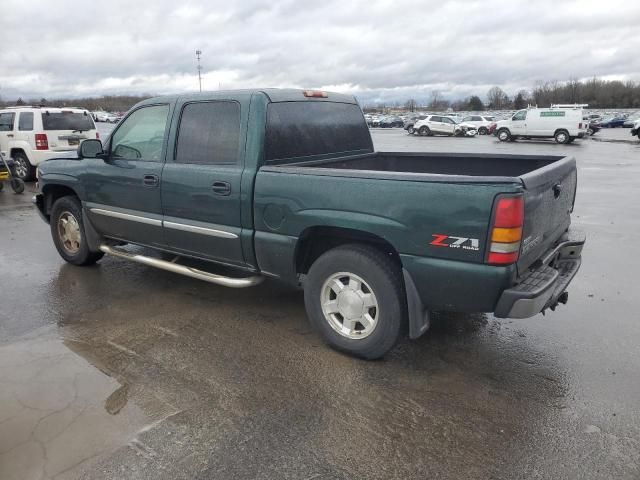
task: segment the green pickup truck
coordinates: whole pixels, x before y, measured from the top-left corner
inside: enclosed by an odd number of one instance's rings
[[[496,317],[526,318],[567,301],[566,289],[580,266],[584,234],[569,228],[577,183],[575,159],[558,156],[493,155],[375,152],[362,111],[352,96],[318,91],[267,89],[207,93],[149,99],[134,106],[104,143],[86,139],[79,147],[78,158],[49,160],[38,166],[39,190],[33,201],[50,228],[59,255],[74,265],[91,265],[107,254],[230,287],[251,287],[270,277],[304,288],[306,311],[312,324],[332,347],[365,358],[377,358],[389,351],[404,332],[416,339],[428,329],[430,311],[493,312]],[[226,266],[224,276],[214,264]]]

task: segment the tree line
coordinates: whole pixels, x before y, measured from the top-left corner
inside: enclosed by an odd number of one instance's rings
[[[85,108],[92,111],[125,112],[138,102],[151,97],[151,95],[144,95],[140,96],[132,95],[109,95],[98,97],[76,98],[75,99],[67,98],[49,99],[43,98],[39,99],[24,99],[20,98],[16,101],[2,101],[0,98],[0,107],[29,105],[36,106],[67,107],[76,107]]]
[[[498,86],[491,87],[484,98],[476,95],[453,101],[449,100],[438,90],[431,91],[430,98],[421,100],[411,98],[403,102],[398,101],[388,104],[363,105],[364,111],[384,111],[390,108],[402,108],[408,111],[427,109],[434,111],[444,111],[450,108],[456,111],[511,110],[526,108],[529,104],[545,107],[558,103],[579,104],[588,104],[590,108],[640,108],[640,82],[612,80],[605,80],[595,77],[585,81],[573,79],[563,82],[556,81],[538,82],[533,89],[516,91],[510,95]],[[107,95],[102,97],[42,99],[19,99],[15,101],[0,101],[0,107],[27,105],[60,106],[74,106],[86,108],[91,111],[103,110],[111,112],[124,112],[139,101],[151,97],[151,95]]]
[[[536,105],[540,107],[548,107],[552,104],[588,104],[590,108],[640,108],[640,82],[611,80],[603,80],[596,77],[585,81],[573,79],[563,82],[556,81],[538,82],[532,90],[521,90],[510,95],[505,92],[501,87],[495,86],[489,89],[484,99],[476,95],[454,101],[447,100],[438,90],[431,92],[430,98],[421,102],[417,99],[411,98],[404,102],[396,102],[388,104],[365,105],[366,110],[383,110],[391,107],[402,108],[408,111],[414,111],[426,108],[433,111],[444,111],[450,108],[455,111],[514,110],[525,108],[529,105]]]

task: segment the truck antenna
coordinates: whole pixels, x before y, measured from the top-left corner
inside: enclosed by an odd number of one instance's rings
[[[200,63],[202,51],[198,49],[194,52],[196,53],[197,63],[198,76],[199,84],[199,91],[202,92],[202,87],[201,70],[202,68]]]

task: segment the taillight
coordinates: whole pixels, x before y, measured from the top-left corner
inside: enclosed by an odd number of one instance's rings
[[[100,137],[99,132],[96,132],[96,139],[100,139]]]
[[[519,255],[522,236],[522,230],[524,222],[524,200],[522,195],[510,196],[498,196],[494,206],[493,219],[491,227],[491,235],[489,245],[489,251],[487,257],[487,263],[493,265],[506,265],[515,263],[518,259]]]
[[[35,134],[35,140],[36,150],[48,150],[48,141],[47,136],[46,134],[38,133],[40,134]]]
[[[579,129],[582,129],[582,125],[583,125],[580,121],[579,125]]]

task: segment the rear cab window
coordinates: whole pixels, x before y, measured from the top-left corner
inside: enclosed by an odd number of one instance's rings
[[[368,128],[359,105],[347,103],[303,101],[269,103],[267,114],[267,122],[265,144],[265,157],[267,163],[282,163],[296,159],[319,159],[373,152],[373,147]]]
[[[43,130],[51,130],[87,131],[95,129],[95,125],[91,116],[86,112],[64,111],[57,112],[43,111],[42,116]]]

